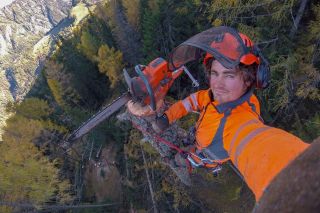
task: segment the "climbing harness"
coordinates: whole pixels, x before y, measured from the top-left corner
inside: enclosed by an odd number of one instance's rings
[[[189,153],[181,149],[177,146],[161,137],[157,134],[153,134],[149,132],[145,129],[140,126],[136,123],[132,121],[133,126],[144,134],[145,134],[154,138],[156,143],[159,144],[161,143],[166,145],[170,148],[176,151],[180,154],[180,156],[184,158],[189,172],[190,173],[192,172],[192,168],[190,163],[187,159]]]
[[[171,142],[168,141],[156,134],[151,133],[136,123],[132,121],[133,126],[144,134],[145,134],[153,138],[154,138],[156,143],[159,144],[161,143],[166,145],[170,148],[178,152],[183,159],[185,159],[186,164],[189,172],[190,173],[192,172],[192,168],[208,168],[209,172],[215,175],[222,169],[222,164],[213,160],[206,158],[191,152],[183,150]],[[196,157],[197,161],[195,159]]]

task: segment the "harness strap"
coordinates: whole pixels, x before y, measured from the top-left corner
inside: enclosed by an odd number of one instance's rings
[[[219,160],[221,160],[229,158],[229,156],[228,152],[224,149],[223,144],[223,135],[226,122],[228,117],[230,116],[233,109],[247,101],[249,101],[251,96],[253,93],[253,89],[251,89],[238,99],[234,101],[229,102],[217,105],[216,108],[219,114],[223,113],[224,115],[219,124],[219,126],[213,139],[211,143],[207,148],[203,149],[203,151],[206,155],[212,159]],[[256,110],[254,104],[251,104],[252,110],[254,111]]]
[[[251,104],[250,100],[247,100],[248,105],[250,106],[255,113],[259,118],[259,119],[263,124],[264,122],[264,120],[258,112],[257,114],[256,107],[252,102]]]
[[[231,101],[226,103],[220,104],[216,106],[218,113],[224,113],[228,110],[231,110],[242,104],[247,101],[251,99],[250,98],[253,93],[253,88],[252,88],[243,95],[238,99],[234,101]],[[255,110],[254,108],[253,110]]]
[[[211,143],[208,147],[203,150],[204,153],[208,155],[209,158],[217,160],[224,159],[229,157],[228,152],[224,149],[223,144],[223,135],[224,129],[227,119],[231,114],[231,108],[224,113],[224,117],[221,120],[219,126],[215,135]]]

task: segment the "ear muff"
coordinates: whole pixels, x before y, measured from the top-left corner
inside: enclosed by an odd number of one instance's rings
[[[267,88],[270,83],[270,67],[268,62],[263,56],[259,48],[255,45],[253,47],[253,51],[254,55],[258,56],[260,61],[259,65],[257,69],[256,76],[256,88],[259,89],[263,89]]]
[[[260,63],[258,67],[258,69],[256,75],[256,88],[260,89],[264,89],[268,87],[270,83],[270,70],[269,65],[264,63]]]

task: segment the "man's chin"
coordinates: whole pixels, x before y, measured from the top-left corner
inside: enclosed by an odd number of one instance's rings
[[[218,95],[214,95],[214,100],[218,102],[220,104],[226,103],[232,101],[234,101],[229,98],[222,96]]]
[[[219,95],[214,95],[214,100],[218,102],[220,104],[225,103],[226,102],[225,98],[224,98]]]

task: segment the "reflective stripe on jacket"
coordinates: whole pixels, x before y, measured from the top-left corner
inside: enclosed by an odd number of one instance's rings
[[[250,94],[250,98],[239,105],[229,110],[230,115],[226,118],[220,141],[222,147],[243,176],[246,182],[256,196],[256,200],[259,200],[264,190],[275,176],[309,145],[291,134],[279,129],[270,127],[266,125],[259,119],[260,109],[259,103],[255,95]],[[168,118],[170,123],[184,116],[190,112],[195,111],[201,112],[199,118],[196,124],[196,146],[198,150],[207,150],[213,147],[211,143],[216,136],[219,128],[227,110],[221,112],[221,105],[211,99],[210,90],[201,90],[178,102],[173,105],[165,112]]]

